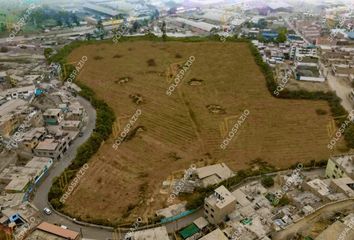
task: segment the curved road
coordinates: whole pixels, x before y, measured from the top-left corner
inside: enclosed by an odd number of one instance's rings
[[[288,239],[288,237],[293,236],[297,233],[299,233],[309,228],[310,224],[313,223],[318,220],[319,217],[323,214],[327,214],[336,212],[340,212],[345,209],[349,209],[349,208],[353,210],[354,199],[352,197],[351,199],[347,199],[340,202],[332,203],[330,203],[326,206],[325,206],[305,217],[299,221],[291,225],[285,229],[279,232],[274,233],[273,238],[271,239],[278,240]]]
[[[88,101],[81,97],[78,97],[78,100],[82,105],[85,109],[88,116],[88,122],[84,131],[84,135],[74,140],[74,141],[65,154],[63,158],[55,162],[48,174],[36,189],[35,196],[32,202],[40,211],[42,220],[55,224],[54,223],[67,226],[70,229],[79,232],[81,231],[85,238],[100,239],[104,239],[113,237],[111,231],[105,229],[101,229],[93,227],[87,227],[79,225],[59,215],[54,212],[48,216],[44,214],[42,210],[46,207],[48,207],[48,193],[51,187],[53,179],[61,174],[67,166],[69,166],[71,162],[74,158],[77,150],[79,146],[85,142],[90,136],[92,132],[95,127],[96,117],[96,112],[95,110]]]

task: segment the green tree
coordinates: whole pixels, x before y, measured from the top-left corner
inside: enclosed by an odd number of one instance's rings
[[[166,40],[167,36],[166,31],[166,23],[164,20],[161,27],[162,35],[163,40]]]
[[[268,25],[266,19],[263,18],[259,20],[257,24],[260,29],[264,29],[267,28]]]
[[[278,34],[277,41],[279,43],[284,43],[287,39],[287,30],[286,28],[282,28],[278,30]]]
[[[53,52],[53,49],[51,48],[45,48],[44,51],[44,55],[46,58],[47,59],[50,57]]]
[[[273,186],[274,185],[274,181],[272,177],[270,176],[265,175],[265,176],[262,177],[261,182],[264,187],[268,188]]]
[[[8,48],[4,46],[3,45],[0,49],[0,52],[4,53],[8,52]]]

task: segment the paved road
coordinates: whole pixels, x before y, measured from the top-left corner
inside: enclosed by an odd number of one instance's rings
[[[289,21],[290,20],[286,18],[284,19],[286,23],[289,27],[290,28],[294,31],[295,31],[295,32],[297,35],[302,37],[304,41],[308,44],[312,44],[303,36],[302,35]]]
[[[67,166],[69,166],[72,160],[75,156],[77,148],[87,140],[90,136],[92,132],[95,127],[96,116],[96,112],[95,110],[88,101],[78,96],[79,103],[80,102],[86,110],[88,117],[88,122],[85,130],[84,131],[84,136],[76,139],[70,147],[62,159],[55,163],[49,172],[48,176],[44,180],[39,186],[36,190],[34,198],[32,202],[41,212],[41,217],[43,220],[55,224],[53,223],[61,224],[66,226],[70,229],[78,232],[82,231],[84,237],[87,237],[97,239],[105,239],[112,236],[111,232],[108,230],[87,227],[81,226],[72,222],[61,216],[53,212],[52,215],[48,216],[42,213],[43,208],[48,207],[47,197],[54,178],[62,173]]]

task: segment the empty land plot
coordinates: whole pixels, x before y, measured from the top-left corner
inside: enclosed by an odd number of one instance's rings
[[[252,159],[260,158],[279,168],[285,168],[297,162],[326,159],[331,154],[326,145],[330,142],[327,131],[327,127],[331,120],[330,114],[318,115],[315,109],[322,109],[330,113],[327,101],[283,100],[272,97],[266,87],[264,77],[255,63],[247,45],[243,43],[200,42],[196,43],[133,41],[114,45],[105,43],[80,47],[72,52],[69,61],[76,62],[85,54],[88,59],[78,79],[94,90],[100,98],[107,102],[114,110],[121,124],[117,124],[115,128],[121,131],[138,108],[142,113],[132,128],[143,126],[145,131],[140,131],[130,140],[121,144],[116,151],[112,147],[114,137],[104,143],[89,164],[89,169],[81,181],[79,186],[66,202],[65,211],[78,215],[85,219],[106,219],[113,221],[123,218],[141,216],[164,206],[164,201],[157,197],[163,181],[174,171],[187,169],[192,162],[197,162],[201,165],[219,162],[224,162],[234,170],[245,168]],[[183,64],[190,56],[194,56],[195,60],[182,81],[170,97],[165,94],[171,83],[169,74],[176,63]],[[245,109],[251,112],[240,128],[237,135],[223,151],[220,147],[223,137],[220,128],[227,121],[230,130]],[[224,110],[219,113],[210,113],[209,105],[215,105]],[[142,102],[137,106],[133,96],[138,96]]]

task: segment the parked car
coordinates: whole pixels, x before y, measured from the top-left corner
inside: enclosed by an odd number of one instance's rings
[[[79,132],[79,135],[77,136],[82,137],[84,136],[84,133],[83,132]]]
[[[46,208],[48,207],[44,208],[44,213],[48,215],[51,215],[52,213],[52,211],[48,208]]]
[[[59,226],[64,229],[68,229],[68,227],[64,225]]]

